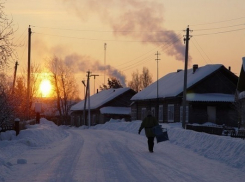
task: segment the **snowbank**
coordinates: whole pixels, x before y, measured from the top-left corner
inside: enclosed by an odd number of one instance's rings
[[[190,130],[186,130],[182,129],[181,123],[172,123],[168,124],[161,124],[163,128],[167,128],[169,137],[169,142],[176,145],[183,147],[201,155],[207,158],[219,161],[233,167],[238,168],[245,172],[245,140],[237,138],[232,138],[229,136],[220,136],[197,132]],[[113,121],[100,125],[94,126],[93,129],[98,129],[115,130],[124,131],[137,134],[141,121],[125,122],[124,121],[118,122],[111,122]],[[142,132],[144,135],[144,131],[142,131]]]

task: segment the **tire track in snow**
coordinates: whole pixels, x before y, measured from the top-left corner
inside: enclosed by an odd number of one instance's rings
[[[81,151],[83,147],[83,141],[80,135],[76,133],[72,130],[66,130],[69,134],[69,136],[63,140],[46,146],[43,148],[32,149],[26,152],[26,154],[22,154],[21,157],[27,159],[27,164],[25,164],[25,168],[21,169],[21,165],[16,165],[13,173],[13,177],[9,176],[11,177],[6,181],[16,181],[16,179],[21,179],[18,181],[22,181],[23,173],[25,177],[25,181],[46,181],[51,182],[55,181],[70,182],[74,181],[73,178],[77,163],[80,156]],[[12,160],[16,160],[16,158]],[[66,144],[69,143],[69,145]]]

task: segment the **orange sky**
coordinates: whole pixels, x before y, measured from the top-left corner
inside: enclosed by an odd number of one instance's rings
[[[193,64],[197,64],[201,66],[208,64],[222,64],[227,67],[231,66],[231,70],[239,76],[242,58],[245,54],[245,0],[236,0],[232,1],[228,0],[184,0],[186,1],[178,0],[171,1],[165,0],[105,0],[101,1],[89,0],[71,0],[67,1],[63,0],[8,0],[5,4],[5,12],[10,17],[12,16],[17,31],[15,35],[15,41],[24,46],[17,48],[17,52],[19,64],[19,70],[27,69],[27,34],[28,26],[31,25],[32,33],[32,45],[31,62],[43,63],[45,59],[52,57],[54,55],[66,60],[67,64],[72,64],[76,66],[75,72],[81,95],[83,97],[83,87],[81,80],[85,79],[85,72],[89,70],[94,74],[101,75],[95,79],[95,84],[96,90],[104,81],[104,72],[99,71],[104,67],[105,61],[108,69],[112,73],[119,76],[121,71],[126,77],[126,83],[131,80],[131,74],[138,69],[140,73],[145,65],[152,73],[154,81],[157,79],[157,72],[156,51],[160,53],[158,65],[159,74],[159,78],[170,72],[184,68],[184,48],[183,39],[184,31],[189,24],[191,31],[190,48],[189,54],[192,58],[189,67]],[[91,86],[91,95],[94,91],[94,79],[92,79]],[[104,43],[108,44],[104,52]],[[15,60],[11,62],[13,69]],[[10,68],[9,73],[14,72]]]

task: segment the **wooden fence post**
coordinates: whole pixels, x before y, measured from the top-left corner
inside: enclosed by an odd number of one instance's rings
[[[15,120],[15,126],[16,136],[19,134],[20,130],[20,120],[21,119],[17,118]]]

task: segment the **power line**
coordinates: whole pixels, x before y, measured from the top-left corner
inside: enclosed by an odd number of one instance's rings
[[[133,68],[140,64],[141,64],[148,61],[153,60],[153,58],[152,60],[153,55],[150,55],[150,56],[141,60],[137,61],[137,62],[123,68],[120,69],[124,71],[125,71]],[[163,45],[165,46],[161,45],[153,49],[155,50],[159,48],[160,47],[162,47],[162,50],[166,50],[166,49],[170,48],[170,46],[174,44],[182,38],[181,36],[180,38],[180,34],[178,34],[178,38],[172,42],[168,42],[168,44]],[[150,52],[154,51],[153,50],[151,51]]]
[[[208,64],[209,64],[203,56],[201,52],[200,52],[198,48],[199,47],[202,51],[210,62],[213,64],[212,61],[206,53],[202,48],[195,38],[194,39],[198,46],[198,47],[197,47],[194,42],[191,41],[196,48],[200,54],[202,58],[203,58],[207,65]],[[220,81],[221,82],[225,85],[227,85],[229,90],[232,91],[233,91],[225,81],[224,83],[224,79],[223,81],[220,77],[217,77]]]
[[[233,32],[244,30],[245,30],[245,28],[241,28],[241,29],[230,30],[226,31],[216,32],[212,33],[202,34],[192,35],[195,36],[201,36],[210,35],[221,34]]]
[[[222,23],[226,22],[233,21],[241,19],[245,19],[245,17],[239,17],[241,18],[237,18],[226,20],[220,21],[205,23],[190,25],[191,26],[195,26],[206,25],[213,24]]]
[[[132,61],[136,60],[140,58],[149,54],[157,49],[163,45],[159,45],[161,46],[158,46],[147,52],[146,53],[139,56],[126,62],[119,65],[116,67],[120,67],[129,63],[132,64]],[[141,58],[144,59],[146,58]]]
[[[160,32],[164,33],[165,32],[178,31],[180,30],[167,30],[151,31],[142,31],[126,30],[103,30],[87,29],[72,29],[64,28],[50,27],[46,27],[40,26],[30,25],[33,27],[47,29],[63,30],[68,31],[74,31],[89,32],[107,33],[123,32],[137,32],[141,33],[146,32],[158,33]]]
[[[241,24],[232,25],[223,27],[210,28],[202,29],[195,29],[195,31],[203,31],[212,30],[219,29],[228,28],[232,27],[241,26],[243,25],[244,27],[245,23]]]
[[[130,41],[124,40],[110,40],[108,39],[104,40],[106,39],[102,39],[86,38],[79,37],[63,36],[51,34],[48,34],[36,32],[34,32],[32,33],[46,35],[50,36],[59,37],[67,38],[85,40],[97,41],[101,41],[106,42],[104,41],[117,42],[133,42],[131,43],[135,42],[139,43],[137,42],[143,42],[141,43],[146,42],[167,42],[165,41],[146,41],[142,40],[140,41],[128,40]]]

